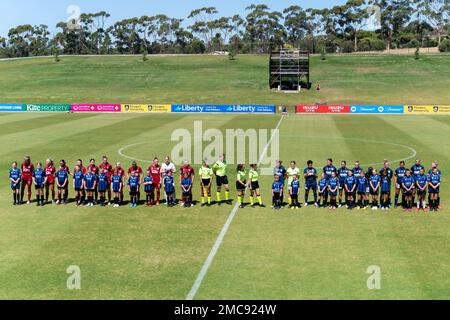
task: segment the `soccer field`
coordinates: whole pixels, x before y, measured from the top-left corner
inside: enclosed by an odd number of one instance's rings
[[[371,164],[380,169],[385,158],[396,168],[400,159],[405,159],[409,168],[417,157],[428,167],[433,160],[438,160],[443,173],[442,202],[444,209],[437,213],[404,213],[401,209],[384,212],[338,210],[335,214],[325,209],[303,208],[297,211],[247,208],[237,211],[194,298],[203,299],[450,299],[450,192],[446,185],[450,154],[450,117],[414,116],[364,116],[290,115],[283,118],[279,115],[189,115],[69,114],[24,113],[20,114],[0,114],[0,165],[4,173],[0,190],[0,299],[183,299],[187,297],[234,206],[195,207],[191,209],[158,207],[154,208],[77,208],[73,205],[38,208],[33,205],[13,208],[7,173],[11,162],[30,154],[34,163],[51,157],[57,160],[64,158],[72,169],[76,159],[81,158],[85,161],[107,155],[111,162],[121,161],[126,168],[135,157],[144,168],[154,156],[163,157],[171,152],[174,145],[170,138],[173,131],[181,127],[193,131],[193,121],[203,121],[204,130],[215,128],[223,131],[234,128],[273,129],[280,123],[280,156],[286,163],[295,159],[302,169],[308,159],[315,161],[316,168],[322,168],[329,157],[350,162],[360,159],[365,169]],[[42,81],[34,79],[35,91],[17,87],[17,93],[1,91],[9,102],[18,102],[20,91],[27,103],[36,98],[42,102],[60,102],[64,92],[46,92],[41,89]],[[381,267],[382,290],[368,290],[366,269],[374,265]],[[71,264],[81,267],[81,290],[67,290],[67,269]],[[270,205],[272,177],[261,178],[263,200]],[[128,98],[126,90],[119,92],[113,88],[93,100]],[[443,97],[435,99],[448,100],[448,87],[442,87]],[[234,187],[234,165],[229,175]],[[197,201],[200,193],[196,187],[194,197]],[[27,61],[21,63],[34,64],[39,62]],[[399,96],[388,102],[396,102]],[[65,100],[74,98],[69,94]]]

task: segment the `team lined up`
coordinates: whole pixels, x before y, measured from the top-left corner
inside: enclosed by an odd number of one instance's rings
[[[346,161],[342,161],[340,169],[335,167],[332,159],[328,159],[319,180],[319,173],[313,166],[313,162],[309,160],[303,172],[305,183],[305,206],[309,205],[308,198],[311,191],[314,197],[314,205],[318,207],[328,207],[333,210],[344,205],[349,209],[366,209],[370,207],[374,210],[380,209],[387,210],[392,206],[391,190],[392,182],[394,182],[395,188],[394,206],[398,207],[401,194],[402,204],[405,211],[411,211],[415,203],[417,210],[429,209],[436,212],[440,206],[440,199],[439,195],[441,182],[441,172],[438,168],[437,160],[433,163],[431,168],[427,173],[419,158],[409,170],[405,166],[405,162],[401,161],[399,167],[394,171],[389,167],[389,162],[385,159],[383,168],[379,171],[371,167],[366,171],[360,166],[360,162],[356,161],[354,169],[348,169]],[[285,182],[288,178],[289,198],[289,204],[293,209],[301,207],[298,199],[300,187],[299,177],[301,172],[296,166],[295,161],[291,162],[291,166],[287,170],[282,166],[282,162],[278,161],[274,170],[273,197],[273,207],[277,209],[283,207],[283,199]],[[428,207],[426,196],[428,191],[428,198]]]
[[[274,171],[274,181],[272,185],[272,208],[279,209],[284,207],[285,186],[287,181],[288,191],[288,204],[291,209],[301,208],[299,197],[301,185],[300,181],[302,174],[305,183],[305,206],[309,205],[309,196],[312,191],[315,207],[328,207],[333,210],[344,205],[349,209],[379,209],[379,201],[383,210],[387,210],[392,206],[391,191],[391,183],[395,184],[395,194],[394,207],[399,206],[400,194],[404,210],[411,211],[415,202],[418,210],[438,210],[440,203],[439,190],[441,182],[441,173],[436,162],[432,163],[432,168],[426,173],[419,159],[409,170],[405,166],[405,161],[400,162],[400,167],[393,171],[389,166],[389,162],[385,161],[382,170],[370,168],[366,171],[362,169],[358,160],[353,169],[348,169],[346,161],[342,161],[340,169],[333,166],[333,160],[329,158],[320,176],[312,161],[308,161],[307,166],[302,173],[293,160],[288,169],[284,168],[281,161],[277,161]],[[161,166],[157,157],[145,173],[134,161],[126,174],[119,161],[113,169],[105,155],[99,167],[92,158],[87,168],[83,166],[82,160],[78,160],[72,174],[64,160],[60,161],[58,170],[54,167],[53,160],[47,159],[45,166],[37,162],[36,169],[27,155],[19,169],[15,161],[10,171],[11,188],[13,192],[14,205],[23,203],[25,188],[28,192],[28,205],[31,201],[31,186],[35,185],[37,206],[42,206],[48,201],[51,192],[53,202],[57,204],[67,204],[69,196],[69,177],[71,175],[76,204],[92,206],[96,204],[103,206],[113,203],[115,208],[123,204],[124,191],[127,187],[130,197],[130,206],[135,207],[139,204],[142,190],[146,195],[145,205],[151,206],[160,204],[161,191],[163,191],[167,206],[175,206],[177,197],[176,192],[175,176],[178,171],[168,156]],[[227,173],[228,165],[224,154],[211,166],[206,160],[199,171],[202,206],[210,206],[212,202],[211,189],[214,176],[217,180],[217,203],[232,204]],[[245,194],[249,191],[250,206],[263,206],[259,183],[260,175],[256,164],[252,164],[247,172],[244,165],[238,165],[236,183],[237,196],[240,208],[245,208],[244,200]],[[186,160],[179,170],[182,206],[189,207],[194,206],[192,191],[195,178],[195,170]],[[225,192],[225,201],[221,199],[222,188]],[[425,200],[428,191],[428,206]]]

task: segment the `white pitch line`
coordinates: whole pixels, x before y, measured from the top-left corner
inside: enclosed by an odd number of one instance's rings
[[[195,297],[210,267],[212,263],[214,258],[218,251],[231,224],[237,212],[239,207],[239,203],[236,203],[214,244],[198,275],[195,281],[191,290],[187,296],[186,300],[193,300]],[[277,125],[270,139],[266,145],[260,156],[259,160],[258,165],[260,165],[267,153],[268,149],[280,126],[285,116],[281,116],[280,120]]]

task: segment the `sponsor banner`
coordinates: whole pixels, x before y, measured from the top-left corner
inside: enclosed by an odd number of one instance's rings
[[[69,112],[71,109],[71,105],[67,104],[27,104],[23,106],[23,111],[32,112]]]
[[[404,112],[404,106],[388,105],[369,106],[361,105],[352,105],[354,106],[350,106],[350,112],[352,113],[363,114],[403,114]]]
[[[76,113],[77,112],[95,112],[112,113],[121,112],[121,105],[119,104],[75,104],[71,105],[71,111]]]
[[[172,112],[177,113],[247,113],[270,114],[274,114],[276,109],[274,105],[172,105]]]
[[[171,105],[153,105],[133,104],[123,104],[122,107],[122,112],[135,113],[170,113],[171,111]]]
[[[450,114],[450,105],[407,105],[409,106],[404,106],[404,113],[409,114]]]
[[[297,113],[336,113],[340,114],[341,113],[350,113],[350,106],[342,105],[298,105],[297,108]]]
[[[23,110],[23,105],[17,104],[0,104],[0,112],[22,112]]]

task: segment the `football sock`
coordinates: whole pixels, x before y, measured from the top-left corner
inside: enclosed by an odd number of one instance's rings
[[[208,204],[211,204],[211,198],[212,197],[208,196]]]
[[[305,192],[305,203],[308,203],[309,193],[307,192]]]
[[[229,201],[229,196],[230,192],[229,191],[225,191],[225,200],[228,201]]]
[[[217,201],[220,202],[221,202],[221,193],[219,192],[217,192]]]
[[[205,197],[203,196],[202,195],[201,200],[202,204],[206,203],[205,202]]]
[[[250,201],[250,204],[253,205],[254,203],[254,197],[252,196],[249,197]]]
[[[259,196],[257,197],[259,205],[262,205],[262,200],[261,196]]]

